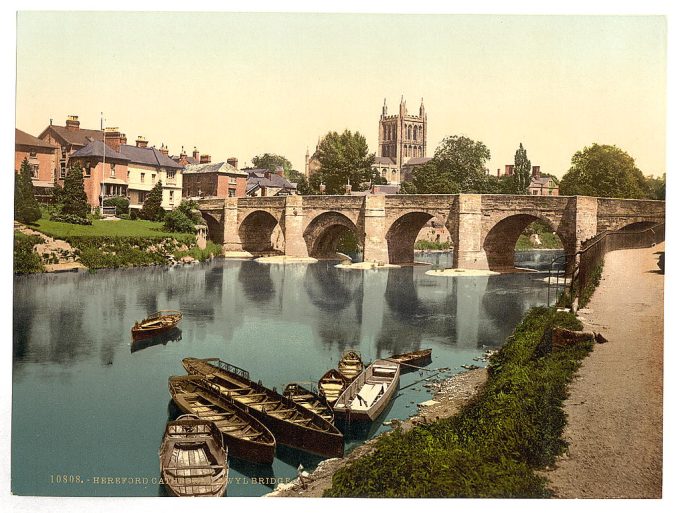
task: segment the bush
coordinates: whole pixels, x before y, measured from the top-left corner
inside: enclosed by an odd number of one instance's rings
[[[14,239],[13,266],[14,273],[23,274],[37,272],[42,272],[44,269],[39,255],[33,251],[33,247],[43,241],[42,237],[35,235],[26,235],[20,232],[14,232]]]
[[[129,213],[130,219],[131,220],[136,220],[139,218],[138,211],[137,209],[130,209],[130,215]]]
[[[116,216],[120,217],[121,215],[128,214],[129,206],[130,203],[128,199],[124,197],[114,197],[110,198],[106,198],[104,201],[104,206],[116,206]]]
[[[98,236],[75,236],[63,238],[70,244],[79,250],[81,263],[91,269],[149,265],[162,265],[168,263],[168,257],[178,251],[181,247],[186,245],[186,241],[169,238]]]
[[[187,250],[183,251],[178,251],[174,253],[174,259],[179,260],[185,256],[190,256],[196,260],[200,261],[204,261],[217,256],[221,255],[222,247],[218,244],[216,244],[211,241],[207,241],[206,248],[201,250],[198,246],[194,246]]]
[[[166,214],[164,222],[164,229],[169,232],[192,233],[196,233],[195,222],[183,212],[177,209]]]
[[[448,242],[440,242],[424,240],[419,240],[414,244],[414,249],[419,250],[447,250],[451,248],[451,244]]]
[[[397,430],[380,438],[374,452],[358,459],[334,474],[332,488],[324,494],[333,497],[547,497],[546,480],[534,472],[553,463],[566,446],[561,437],[567,419],[561,405],[566,397],[567,386],[583,359],[592,348],[592,342],[585,342],[541,355],[537,351],[546,330],[556,326],[572,329],[581,329],[581,325],[574,315],[545,308],[534,308],[528,313],[501,350],[490,360],[488,380],[482,392],[457,415],[405,432]]]
[[[86,218],[71,214],[62,214],[54,213],[49,216],[51,221],[61,222],[73,224],[84,225],[91,225],[92,221]]]

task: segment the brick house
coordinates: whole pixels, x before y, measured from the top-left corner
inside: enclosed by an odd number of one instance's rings
[[[36,198],[40,201],[49,201],[54,185],[58,167],[58,156],[60,149],[58,145],[44,141],[18,129],[15,129],[15,172],[18,173],[24,160],[27,159],[31,169],[33,186]]]
[[[530,183],[527,190],[527,194],[543,196],[559,196],[559,185],[551,176],[543,176],[540,171],[540,166],[532,166],[531,177]],[[513,176],[515,165],[507,164],[505,168],[504,176]],[[500,168],[498,171],[498,175],[500,178]]]
[[[185,166],[183,173],[183,180],[182,197],[195,199],[206,198],[246,197],[246,191],[247,173],[238,169],[228,162],[209,163],[210,156],[201,156],[201,160],[208,160],[200,164],[190,165]],[[233,158],[228,160],[237,163]]]
[[[273,172],[268,169],[246,169],[248,177],[246,191],[247,196],[272,196],[291,195],[295,194],[297,190],[297,186],[288,181],[284,176],[283,168],[279,167]]]

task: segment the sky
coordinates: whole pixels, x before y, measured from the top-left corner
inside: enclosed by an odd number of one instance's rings
[[[319,138],[328,132],[349,129],[365,135],[370,152],[377,152],[378,121],[385,98],[389,114],[396,114],[402,94],[411,113],[417,113],[422,97],[428,117],[428,157],[446,136],[463,135],[484,143],[492,152],[488,167],[492,173],[512,162],[521,141],[533,165],[560,178],[569,168],[572,154],[593,143],[618,145],[632,156],[644,174],[662,175],[666,170],[666,20],[663,16],[372,14],[349,14],[134,12],[68,12],[20,11],[17,16],[16,88],[16,127],[37,136],[51,121],[63,126],[67,115],[78,115],[83,128],[99,128],[102,111],[107,125],[121,128],[131,145],[140,134],[156,147],[166,143],[171,154],[197,149],[218,161],[237,156],[241,167],[264,151],[286,156],[297,170],[303,170],[305,150],[313,151]]]

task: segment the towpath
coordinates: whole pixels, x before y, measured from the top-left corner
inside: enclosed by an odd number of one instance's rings
[[[663,320],[663,275],[657,271],[658,252],[665,250],[661,243],[654,248],[616,251],[606,255],[603,277],[587,308],[578,312],[586,330],[600,332],[608,339],[608,343],[597,345],[586,359],[570,387],[566,407],[568,422],[564,435],[569,444],[568,454],[558,460],[556,468],[545,473],[549,480],[549,486],[558,498],[660,498],[662,482]]]

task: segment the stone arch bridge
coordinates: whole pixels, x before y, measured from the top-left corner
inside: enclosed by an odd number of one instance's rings
[[[296,196],[247,198],[205,199],[199,201],[199,208],[208,226],[208,238],[222,245],[225,251],[272,252],[277,239],[279,248],[286,256],[324,258],[333,257],[339,239],[348,232],[353,232],[363,249],[364,260],[401,264],[414,262],[413,247],[419,231],[434,218],[445,226],[451,235],[454,267],[477,269],[501,269],[513,267],[515,243],[526,226],[537,220],[544,220],[560,238],[567,254],[576,253],[582,242],[605,230],[645,228],[665,220],[665,201],[599,198],[580,196],[543,197],[539,196],[459,194],[455,195]]]

